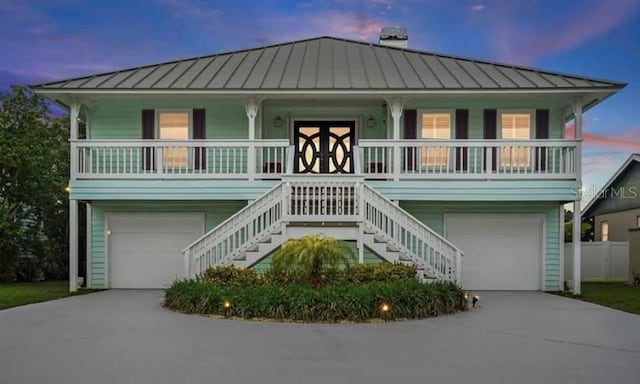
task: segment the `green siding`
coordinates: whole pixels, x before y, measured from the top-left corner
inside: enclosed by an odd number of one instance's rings
[[[481,99],[474,98],[442,99],[413,99],[408,101],[405,105],[405,109],[469,109],[469,139],[483,139],[483,131],[484,109],[496,109],[499,111],[504,110],[533,111],[534,119],[531,123],[533,132],[535,132],[535,109],[549,109],[549,138],[564,138],[564,125],[563,110],[566,105],[549,99],[547,100],[527,98],[520,99],[506,98],[502,95],[495,98],[485,97]]]
[[[141,109],[180,110],[191,110],[195,108],[204,108],[206,112],[206,139],[240,139],[248,137],[248,124],[243,102],[239,100],[227,100],[180,97],[173,99],[135,99],[103,100],[90,107],[90,139],[141,139]]]
[[[131,201],[123,202],[105,201],[92,204],[91,226],[91,259],[89,267],[89,278],[90,288],[104,288],[108,285],[105,279],[105,213],[112,212],[203,212],[205,216],[205,225],[207,232],[247,205],[246,201],[219,201],[197,202],[176,201],[172,202]]]
[[[485,180],[481,179],[467,180],[439,180],[435,179],[423,181],[402,181],[398,182],[384,181],[367,181],[368,184],[390,199],[395,200],[454,201],[557,201],[565,202],[572,201],[576,198],[575,192],[578,188],[577,182],[569,180]]]
[[[445,213],[536,213],[543,214],[545,218],[544,223],[545,232],[544,239],[544,289],[551,291],[563,289],[560,277],[560,232],[559,214],[560,204],[549,202],[502,202],[498,203],[480,202],[435,202],[401,201],[400,205],[415,217],[443,236],[444,217]]]
[[[361,102],[357,103],[345,101],[339,102],[322,102],[302,103],[290,101],[286,103],[280,102],[266,102],[263,109],[262,130],[262,139],[290,139],[290,133],[287,118],[312,119],[354,120],[358,121],[357,136],[361,138],[374,139],[381,139],[386,137],[385,114],[385,109],[380,102],[376,101]],[[285,123],[279,127],[274,127],[273,122],[276,117],[281,117]],[[372,116],[376,123],[369,128],[366,121]]]
[[[572,201],[576,198],[577,182],[568,180],[493,180],[489,181],[481,179],[467,180],[434,180],[421,181],[367,181],[367,183],[392,200],[485,201]],[[239,180],[219,180],[203,179],[187,180],[167,179],[165,180],[72,180],[70,184],[70,198],[83,200],[220,200],[255,199],[276,185],[280,181],[274,180],[247,181]]]

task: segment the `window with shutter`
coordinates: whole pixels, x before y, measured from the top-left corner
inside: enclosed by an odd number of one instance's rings
[[[425,139],[433,139],[446,140],[451,138],[452,134],[452,114],[449,112],[420,112],[420,138]],[[449,148],[444,146],[440,147],[436,146],[434,147],[422,148],[421,153],[421,165],[429,167],[447,166],[449,163]]]
[[[530,113],[501,113],[499,121],[501,126],[500,130],[502,139],[507,140],[529,140],[531,137],[532,118]],[[524,167],[529,166],[531,161],[530,154],[530,148],[522,146],[505,146],[500,149],[500,164],[504,167]]]
[[[191,112],[158,111],[158,138],[162,140],[177,140],[184,141],[189,139],[190,124]],[[184,146],[174,146],[168,145],[163,147],[162,156],[163,166],[167,169],[174,169],[187,168],[189,161],[189,157],[188,148]]]

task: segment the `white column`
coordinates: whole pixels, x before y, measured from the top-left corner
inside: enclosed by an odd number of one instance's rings
[[[256,128],[255,119],[257,115],[259,110],[260,100],[253,98],[248,98],[245,103],[245,108],[248,120],[248,138],[250,143],[247,154],[248,156],[247,163],[249,180],[254,180],[256,171],[256,150],[254,141],[256,138]]]
[[[76,102],[72,102],[70,108],[69,113],[70,123],[70,127],[69,138],[72,142],[78,139],[79,130],[78,129],[78,121],[80,110],[80,103]],[[71,145],[70,150],[70,177],[72,180],[76,180],[78,169],[78,157],[77,148],[73,145]]]
[[[92,287],[92,282],[91,277],[92,267],[91,263],[92,255],[92,208],[91,204],[87,203],[86,206],[86,262],[85,285],[88,289]]]
[[[393,120],[393,140],[400,140],[400,119],[402,115],[403,111],[403,101],[399,99],[394,99],[388,102],[391,113]],[[396,181],[399,180],[401,172],[401,150],[400,146],[395,143],[393,149],[393,168],[394,178]]]
[[[78,261],[78,201],[74,199],[70,199],[69,202],[69,291],[73,292],[77,291]]]
[[[564,205],[560,205],[559,210],[559,246],[559,277],[559,291],[565,291],[564,285],[565,279],[565,245],[565,222]]]
[[[581,153],[581,143],[578,143],[576,150],[576,174],[577,184],[580,189],[577,199],[573,204],[573,294],[578,296],[581,292],[581,209],[580,207],[582,190],[581,173],[581,164],[582,160]],[[582,140],[582,103],[579,101],[575,101],[572,106],[573,108],[575,127],[574,126],[575,140]]]

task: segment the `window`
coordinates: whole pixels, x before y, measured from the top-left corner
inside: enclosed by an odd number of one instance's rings
[[[420,115],[420,138],[425,139],[434,139],[445,140],[451,138],[452,124],[452,114],[449,112],[422,112]],[[444,146],[436,147],[421,148],[421,162],[422,166],[437,167],[447,166],[449,162],[449,148]]]
[[[603,221],[602,223],[601,221],[601,241],[605,242],[608,241],[609,241],[609,224],[607,221]]]
[[[500,126],[501,138],[507,140],[529,140],[531,136],[532,117],[530,113],[501,113],[500,118]],[[522,146],[506,146],[500,148],[500,164],[504,167],[524,167],[530,165],[530,148]]]
[[[161,112],[158,112],[158,137],[162,140],[189,140],[190,112]],[[166,168],[186,168],[188,164],[188,148],[183,146],[172,146],[168,145],[163,147],[162,156],[163,166]]]

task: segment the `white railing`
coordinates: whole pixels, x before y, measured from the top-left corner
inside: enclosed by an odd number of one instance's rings
[[[72,164],[72,178],[83,179],[132,178],[231,178],[247,179],[260,178],[276,178],[283,174],[287,166],[288,140],[209,140],[187,141],[163,140],[77,140],[71,142],[72,157],[76,165]]]
[[[344,176],[338,181],[322,182],[291,178],[284,181],[204,235],[183,251],[186,277],[195,277],[212,265],[230,264],[242,257],[243,253],[280,230],[288,223],[315,222],[363,223],[366,228],[412,261],[429,277],[460,282],[462,252],[442,237],[386,198],[364,183],[362,177]]]
[[[363,140],[359,141],[361,166],[360,171],[368,179],[376,178],[385,179],[458,178],[495,178],[499,179],[510,178],[540,178],[575,179],[579,160],[577,154],[578,140],[527,140],[523,141],[505,140]]]
[[[461,263],[463,252],[427,226],[366,184],[362,187],[363,195],[363,218],[365,226],[390,245],[409,258],[430,277],[452,281],[461,282]]]
[[[320,181],[312,176],[287,176],[283,181],[287,202],[285,215],[286,221],[312,222],[310,221],[331,222],[359,221],[361,213],[359,205],[360,197],[360,191],[358,187],[363,181],[362,177],[347,175],[336,175],[329,180]]]
[[[269,236],[280,227],[282,220],[283,205],[282,190],[282,184],[273,188],[222,223],[211,230],[183,250],[183,255],[185,263],[185,274],[189,277],[197,276],[212,265],[223,265],[233,263],[234,259],[240,256],[250,248]]]

